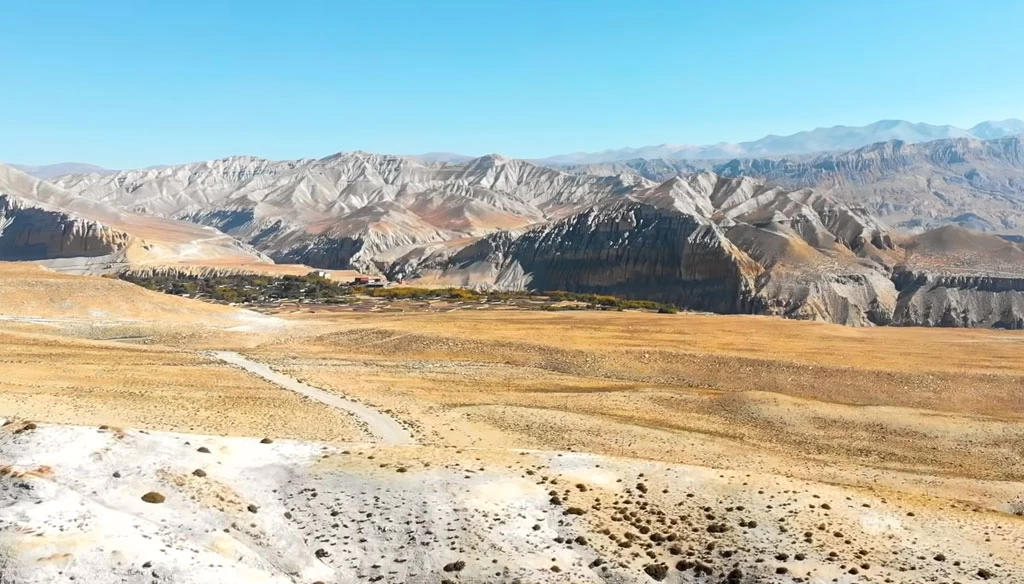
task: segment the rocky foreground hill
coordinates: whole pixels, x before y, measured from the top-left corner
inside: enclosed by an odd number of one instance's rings
[[[241,157],[167,168],[62,177],[56,184],[88,199],[135,212],[209,225],[248,243],[279,261],[335,269],[352,268],[413,282],[504,289],[562,289],[658,300],[691,309],[728,313],[757,313],[858,325],[1022,326],[1024,319],[1024,251],[1018,245],[990,235],[946,231],[909,237],[893,230],[863,206],[847,203],[820,190],[783,188],[756,179],[705,172],[686,174],[676,167],[665,179],[648,168],[655,162],[589,172],[557,170],[494,155],[455,164],[355,152],[321,159],[280,162]],[[1020,143],[1006,140],[983,143],[989,150],[1000,144],[1008,161]],[[979,249],[998,249],[1002,259],[997,267]],[[863,168],[863,164],[832,162],[839,169]],[[964,253],[977,259],[967,265],[956,262]],[[889,173],[908,168],[879,162]],[[877,148],[901,150],[891,143]],[[930,261],[919,262],[926,250]]]
[[[0,491],[5,505],[0,521],[0,579],[11,583],[78,582],[172,583],[219,582],[315,583],[402,582],[600,583],[705,582],[750,583],[888,581],[1013,581],[1020,569],[1018,518],[964,504],[814,483],[776,476],[563,452],[460,450],[426,446],[334,445],[296,441],[170,433],[109,427],[54,426],[7,419],[0,428]]]

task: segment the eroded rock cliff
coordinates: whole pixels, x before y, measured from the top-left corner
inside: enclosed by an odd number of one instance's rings
[[[72,215],[61,211],[49,209],[0,193],[0,260],[7,261],[39,260],[78,257],[97,257],[116,253],[127,247],[131,238],[128,234],[97,222]]]

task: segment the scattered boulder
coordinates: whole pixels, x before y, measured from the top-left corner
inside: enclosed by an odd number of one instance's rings
[[[145,502],[155,504],[159,504],[165,502],[166,498],[163,494],[158,492],[152,491],[145,494],[140,498]]]
[[[442,568],[446,572],[459,572],[465,568],[465,562],[462,560],[458,560],[458,561],[447,564]]]
[[[644,572],[652,579],[659,582],[666,579],[668,572],[668,566],[664,564],[649,564],[644,568]]]

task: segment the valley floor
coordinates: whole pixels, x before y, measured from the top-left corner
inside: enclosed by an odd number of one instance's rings
[[[148,561],[173,582],[228,581],[241,569],[263,574],[248,581],[323,582],[372,581],[657,581],[662,563],[669,568],[665,581],[691,581],[707,564],[719,581],[738,568],[746,581],[816,582],[1024,581],[1024,485],[1024,335],[1001,330],[861,329],[767,318],[624,312],[531,312],[463,309],[446,312],[334,313],[313,308],[258,315],[127,288],[120,304],[108,300],[121,281],[19,273],[19,279],[0,278],[0,320],[0,416],[15,420],[0,432],[0,529],[0,566],[42,561],[35,581],[25,570],[3,582],[50,581],[113,560],[94,539],[115,519],[153,539],[153,550],[115,544],[126,582],[152,581],[131,571]],[[210,351],[229,351],[293,380],[395,419],[418,446],[388,446],[359,417],[220,360]],[[169,495],[164,507],[138,501],[148,489]],[[462,560],[464,570],[444,572],[444,565]],[[211,455],[196,454],[198,444],[210,445]],[[204,579],[202,566],[222,566]],[[584,515],[562,514],[577,505]]]

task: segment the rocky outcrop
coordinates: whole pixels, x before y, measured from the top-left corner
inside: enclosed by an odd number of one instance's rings
[[[897,296],[884,268],[869,258],[886,250],[874,247],[891,243],[870,220],[863,221],[857,212],[840,213],[812,193],[781,192],[758,185],[706,175],[692,178],[691,182],[637,194],[634,202],[610,203],[516,235],[502,233],[483,238],[454,253],[436,252],[427,258],[406,256],[392,265],[390,276],[514,290],[571,290],[658,301],[692,309],[726,313],[756,313],[857,325],[887,324],[891,318]],[[685,210],[709,206],[718,221]],[[697,198],[686,205],[673,198],[684,193]],[[751,212],[762,222],[758,225],[741,222]],[[768,220],[759,212],[772,207],[768,216]]]
[[[258,252],[215,229],[194,224],[132,213],[103,202],[81,197],[10,167],[0,164],[0,260],[44,260],[68,272],[116,270],[126,264],[156,260],[163,262],[210,260],[241,264],[269,262]]]
[[[850,270],[843,272],[801,273],[795,274],[784,271],[769,273],[759,283],[758,290],[762,303],[760,313],[802,320],[814,320],[854,326],[888,325],[892,323],[897,297],[893,283],[881,271],[867,268]]]
[[[918,326],[1024,328],[1024,249],[1001,238],[950,226],[919,235],[902,243],[907,255],[894,270],[892,278],[899,292],[899,298],[893,318],[893,324]]]
[[[0,193],[0,261],[39,260],[78,257],[97,257],[116,253],[127,247],[131,238],[129,234],[113,229],[98,222],[79,217],[6,195]]]
[[[899,292],[899,297],[892,324],[908,326],[976,327],[986,327],[1024,330],[1024,272],[1016,278],[981,275],[949,274],[933,274],[900,267],[893,276]]]
[[[523,272],[531,275],[530,287],[539,290],[569,290],[647,299],[703,310],[726,313],[755,311],[754,281],[763,269],[729,241],[718,226],[702,218],[644,204],[633,204],[602,210],[590,210],[558,222],[548,227],[527,232],[515,241],[509,252],[507,261],[516,263]]]

